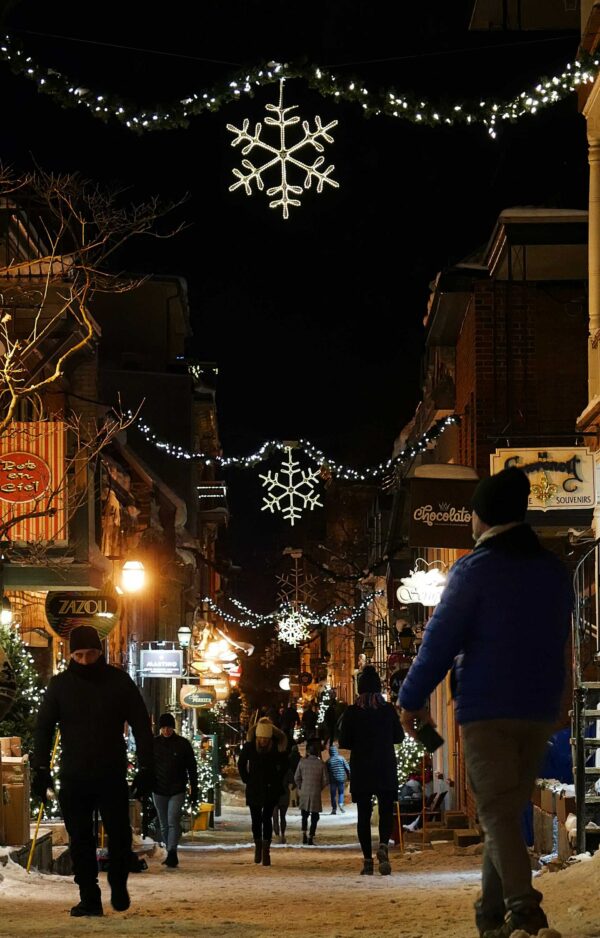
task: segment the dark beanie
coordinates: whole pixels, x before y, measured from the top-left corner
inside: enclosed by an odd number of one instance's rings
[[[489,526],[494,526],[524,521],[528,506],[528,499],[530,491],[530,484],[525,472],[515,467],[510,467],[480,481],[475,490],[472,500],[472,507],[482,521]]]
[[[166,727],[170,727],[175,729],[175,719],[171,713],[163,713],[159,718],[159,728]]]
[[[382,687],[380,678],[374,666],[370,665],[366,665],[358,676],[357,684],[359,694],[368,693],[381,693]]]
[[[77,626],[70,631],[69,638],[69,647],[71,653],[82,650],[92,649],[103,650],[101,641],[97,631],[91,626]]]

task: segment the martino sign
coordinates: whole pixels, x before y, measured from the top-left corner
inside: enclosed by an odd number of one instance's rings
[[[143,677],[180,677],[183,673],[183,651],[180,649],[140,649],[140,672]]]

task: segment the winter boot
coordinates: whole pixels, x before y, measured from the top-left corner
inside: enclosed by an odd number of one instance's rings
[[[537,935],[540,930],[548,927],[548,921],[543,911],[539,905],[532,905],[528,908],[516,909],[508,912],[502,925],[496,928],[483,932],[483,938],[510,938],[514,931],[522,930],[530,935]]]
[[[111,904],[115,911],[124,912],[130,907],[130,899],[127,887],[127,880],[120,879],[110,883],[111,887]]]
[[[480,938],[482,938],[487,931],[492,931],[502,926],[504,921],[505,911],[504,907],[491,911],[484,911],[481,898],[474,903],[476,925]]]
[[[71,917],[98,916],[103,916],[103,909],[101,899],[101,892],[97,883],[89,886],[80,886],[80,902],[75,906],[71,908],[70,913]]]
[[[164,863],[167,867],[172,868],[177,868],[179,861],[178,862],[177,848],[168,851],[167,857]]]
[[[374,869],[374,862],[372,858],[368,859],[365,858],[363,861],[363,867],[361,871],[360,870],[360,875],[373,875]]]
[[[271,866],[270,850],[271,842],[264,840],[262,843],[262,866]]]
[[[341,814],[345,813],[345,810],[343,805],[341,804],[339,804],[339,810]]]
[[[331,815],[336,815],[336,812],[337,814],[336,808],[332,808],[332,810],[330,812]]]
[[[260,864],[262,860],[263,844],[263,840],[255,840],[255,844],[254,863],[256,864]]]
[[[389,861],[388,850],[388,844],[380,843],[376,854],[379,866],[379,873],[382,875],[391,875],[391,865]]]

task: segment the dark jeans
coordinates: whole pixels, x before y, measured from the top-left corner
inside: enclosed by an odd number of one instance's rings
[[[94,809],[99,811],[108,840],[108,879],[110,884],[126,884],[128,876],[132,844],[132,835],[129,817],[129,792],[125,778],[88,779],[61,778],[59,801],[69,839],[75,881],[79,886],[82,894],[97,883],[98,870],[96,854],[96,843],[94,827]]]
[[[310,816],[310,827],[309,836],[313,837],[320,817],[320,812],[309,812],[301,809],[301,821],[302,831],[306,832],[308,828],[308,820]]]
[[[542,895],[533,889],[530,860],[521,829],[521,819],[541,766],[547,741],[552,733],[552,725],[540,722],[516,719],[499,719],[469,723],[462,727],[467,774],[470,786],[475,795],[479,820],[485,834],[482,868],[482,895],[476,907],[484,917],[491,920],[501,918],[506,909],[517,912],[520,908],[539,904]]]
[[[356,796],[357,812],[357,832],[363,855],[367,859],[372,859],[371,819],[374,794],[377,798],[379,811],[379,842],[387,846],[391,837],[393,822],[393,806],[395,798],[395,793],[390,791],[369,793]]]
[[[272,822],[272,818],[275,805],[272,801],[267,804],[261,805],[250,805],[253,839],[256,841],[263,840],[270,842],[272,838],[272,833],[273,829]]]
[[[288,808],[285,806],[278,806],[276,805],[273,811],[273,828],[276,834],[285,835],[287,825],[287,821],[286,817]]]

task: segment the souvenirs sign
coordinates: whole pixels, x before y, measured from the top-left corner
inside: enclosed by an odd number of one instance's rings
[[[118,598],[114,593],[89,591],[74,592],[67,592],[49,591],[46,598],[45,610],[48,623],[53,632],[62,639],[67,638],[72,629],[78,626],[85,625],[94,627],[102,639],[106,638],[118,622],[120,609]]]
[[[529,510],[541,511],[556,510],[591,509],[595,504],[595,487],[594,458],[591,451],[584,447],[560,447],[549,449],[532,448],[518,449],[498,449],[490,458],[490,470],[493,475],[512,466],[520,469],[527,474],[531,487],[529,502]]]

